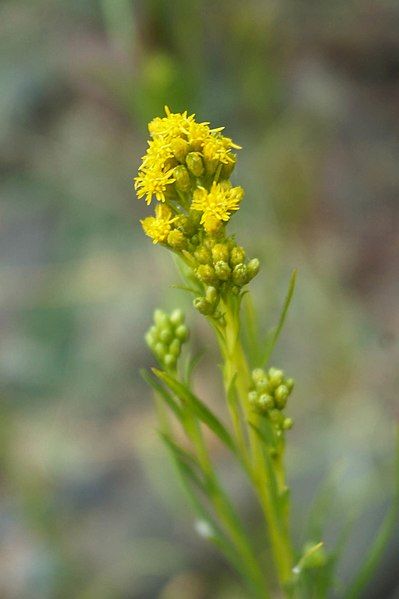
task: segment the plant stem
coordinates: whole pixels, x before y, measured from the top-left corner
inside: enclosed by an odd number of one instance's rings
[[[268,526],[272,553],[280,586],[288,594],[288,588],[292,578],[293,554],[288,527],[288,513],[283,519],[280,508],[272,494],[270,477],[265,458],[263,444],[252,428],[248,426],[248,434],[251,450],[251,462],[250,467],[251,480],[253,484]],[[240,339],[239,298],[235,297],[226,299],[224,306],[224,336],[219,338],[223,356],[225,360],[224,375],[226,393],[231,384],[235,385],[246,421],[250,420],[255,423],[260,418],[250,410],[248,399],[248,392],[251,384],[249,367],[243,351]],[[280,482],[279,487],[284,486],[284,471],[280,460],[275,474]]]

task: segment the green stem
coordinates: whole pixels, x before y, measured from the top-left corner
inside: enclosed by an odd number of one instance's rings
[[[201,430],[197,421],[189,417],[186,421],[186,429],[194,446],[202,469],[207,477],[210,496],[217,514],[232,542],[241,556],[244,570],[247,572],[247,578],[256,597],[260,599],[269,599],[269,594],[264,576],[252,547],[248,540],[248,536],[241,524],[239,518],[224,491],[220,486],[217,475],[214,471],[208,451],[204,442]]]
[[[280,585],[284,591],[288,589],[292,578],[293,555],[288,528],[288,515],[282,519],[281,511],[273,498],[262,442],[253,429],[249,426],[248,433],[251,450],[251,479],[267,523],[273,557],[275,564]],[[251,419],[255,424],[259,416],[251,412],[248,400],[248,393],[250,386],[250,373],[240,340],[239,298],[228,298],[224,304],[224,312],[225,326],[223,338],[219,337],[223,356],[225,360],[225,387],[234,383],[241,401],[241,406],[247,422]],[[284,472],[281,461],[278,465],[278,470],[275,474],[280,481],[279,488],[283,483]]]

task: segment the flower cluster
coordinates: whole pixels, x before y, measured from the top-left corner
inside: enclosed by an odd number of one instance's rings
[[[236,155],[232,152],[240,147],[222,133],[223,127],[211,128],[209,122],[196,122],[195,117],[186,113],[173,113],[166,107],[166,116],[153,119],[148,126],[151,137],[135,182],[138,197],[146,199],[147,204],[151,204],[154,197],[157,202],[154,214],[141,220],[143,230],[152,240],[154,244],[161,244],[178,254],[191,270],[197,282],[197,296],[193,303],[202,314],[215,316],[220,299],[230,293],[238,295],[240,291],[259,271],[258,259],[246,260],[245,250],[226,234],[226,227],[232,215],[239,209],[244,193],[242,187],[232,185],[230,178],[236,162]]]
[[[184,323],[184,315],[182,311],[178,309],[175,310],[169,315],[159,309],[154,312],[154,325],[150,328],[145,337],[147,344],[153,352],[162,366],[167,370],[173,370],[176,366],[177,360],[180,355],[183,343],[188,339],[189,332],[187,327]]]
[[[266,416],[278,431],[290,429],[293,424],[292,419],[285,416],[283,411],[286,405],[288,398],[292,391],[294,384],[293,379],[285,378],[283,371],[275,368],[270,368],[267,373],[262,369],[259,368],[252,371],[253,389],[249,392],[248,399],[250,404],[256,412]]]

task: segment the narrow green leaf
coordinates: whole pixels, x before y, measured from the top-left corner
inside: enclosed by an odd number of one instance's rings
[[[251,364],[258,364],[261,360],[261,351],[259,341],[259,325],[257,317],[252,298],[250,293],[246,293],[243,303],[245,320],[245,325],[242,329],[245,335],[246,346],[249,354],[249,360]]]
[[[355,579],[345,595],[345,599],[356,599],[361,596],[361,592],[370,580],[385,550],[397,523],[399,511],[399,428],[397,432],[395,468],[395,486],[394,495],[391,507],[386,515],[362,565]]]
[[[269,359],[274,349],[283,328],[289,308],[294,292],[296,283],[297,271],[295,268],[291,274],[288,289],[279,319],[277,326],[274,328],[266,335],[265,346],[260,363],[261,366],[265,365]]]
[[[180,407],[167,390],[162,386],[147,373],[144,369],[140,371],[142,377],[146,383],[150,385],[159,396],[164,400],[173,412],[179,421],[182,422],[183,416],[182,411]]]
[[[166,373],[154,368],[153,371],[156,376],[160,379],[178,396],[181,401],[191,408],[191,409],[200,421],[207,425],[222,442],[226,446],[235,454],[235,445],[230,434],[222,423],[212,411],[195,395],[183,384],[170,375]]]
[[[175,459],[179,462],[180,467],[185,477],[195,483],[201,490],[206,491],[206,486],[204,482],[200,477],[198,470],[200,470],[200,466],[194,456],[174,442],[172,438],[166,433],[160,431],[160,435],[163,441],[168,447],[173,454]]]
[[[191,382],[193,373],[198,364],[202,358],[204,354],[204,351],[202,351],[193,356],[194,357],[189,357],[186,363],[184,371],[184,380],[187,386],[189,386]]]

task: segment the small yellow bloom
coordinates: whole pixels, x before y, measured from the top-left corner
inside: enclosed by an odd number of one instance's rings
[[[144,168],[140,170],[138,176],[133,180],[135,181],[134,186],[137,192],[137,197],[140,198],[146,196],[146,201],[148,205],[150,204],[153,196],[155,196],[158,201],[165,202],[165,192],[168,185],[174,183],[173,169],[164,170],[161,165],[154,165],[154,167],[149,169]]]
[[[228,221],[232,212],[238,210],[244,193],[242,187],[231,187],[228,182],[216,183],[214,181],[209,192],[204,187],[199,187],[194,193],[191,208],[202,212],[201,222],[208,233],[215,233],[220,227],[222,223]]]
[[[177,217],[172,217],[172,212],[169,207],[163,204],[161,204],[156,206],[155,211],[155,217],[153,216],[148,217],[140,221],[144,230],[145,234],[152,238],[154,244],[164,242],[167,240],[168,236],[172,229],[171,224],[176,221]]]
[[[230,139],[221,135],[210,135],[203,145],[203,154],[206,161],[218,161],[224,164],[228,164],[234,162],[234,155],[230,153],[232,148],[237,149],[242,149]]]
[[[166,142],[170,142],[173,139],[182,135],[186,134],[190,123],[194,122],[194,115],[187,116],[187,110],[183,113],[171,113],[170,109],[166,106],[165,107],[166,118],[157,117],[149,123],[148,128],[150,133],[153,138],[162,137]]]
[[[140,168],[141,169],[145,168],[149,169],[156,168],[162,168],[165,164],[173,155],[172,148],[171,150],[170,144],[166,143],[163,138],[156,138],[148,142],[148,148],[146,154],[142,158],[142,164]]]

